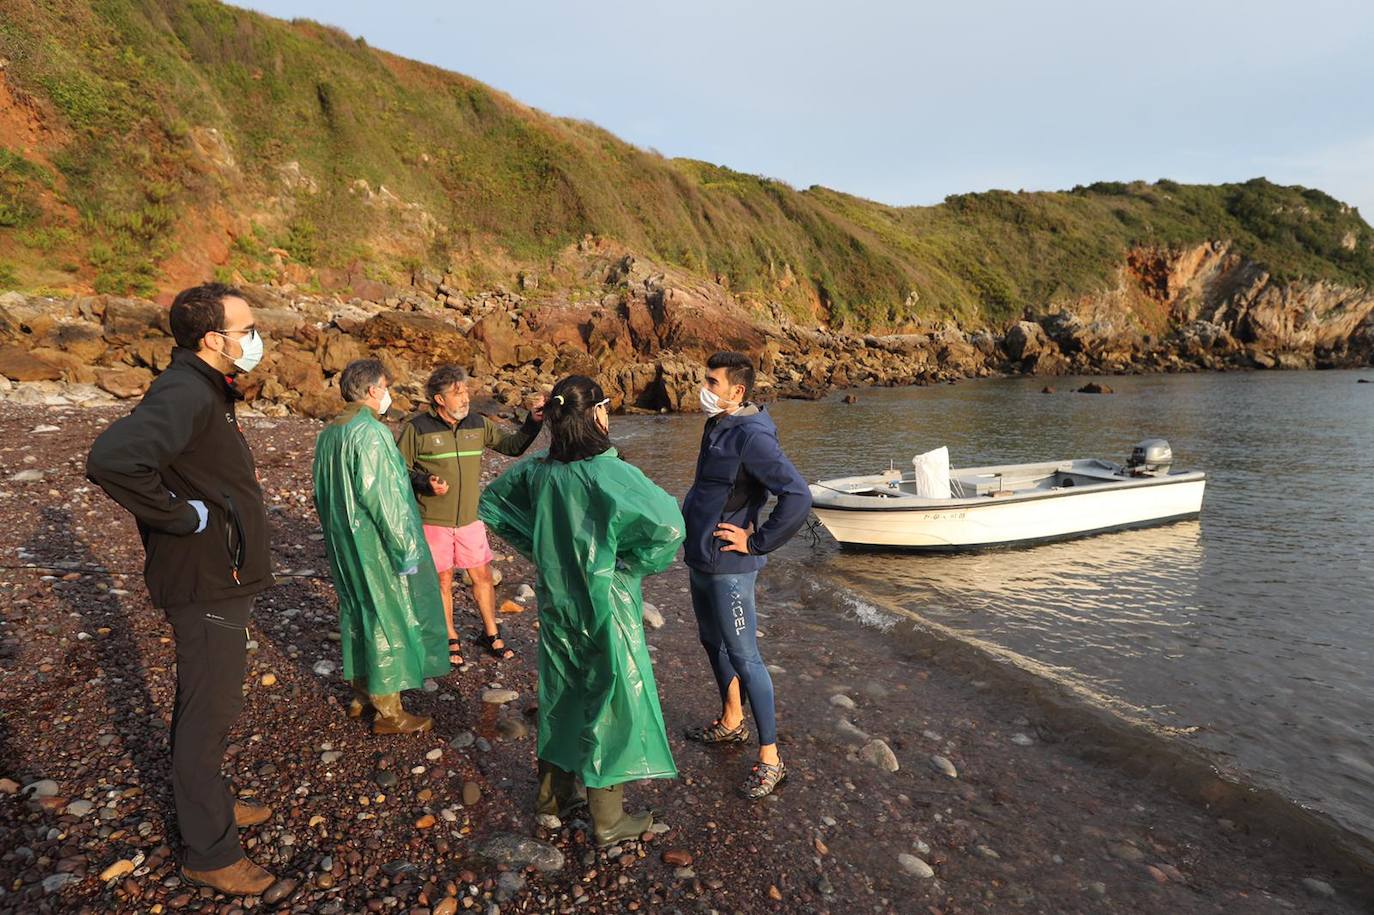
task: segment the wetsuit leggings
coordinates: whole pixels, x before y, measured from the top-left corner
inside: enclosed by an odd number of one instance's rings
[[[707,653],[724,703],[730,683],[738,677],[741,692],[751,706],[761,745],[767,746],[776,742],[776,720],[773,685],[758,648],[756,631],[755,590],[757,571],[731,574],[712,574],[690,569],[690,590],[701,642]]]

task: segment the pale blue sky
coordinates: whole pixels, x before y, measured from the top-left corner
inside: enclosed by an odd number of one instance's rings
[[[893,204],[933,204],[948,194],[992,188],[1061,189],[1098,180],[1232,181],[1263,175],[1277,182],[1313,185],[1358,206],[1367,221],[1374,220],[1374,4],[1360,0],[1081,2],[1077,0],[967,0],[937,4],[918,0],[790,0],[666,2],[651,0],[452,2],[424,0],[242,0],[237,4],[285,18],[307,17],[338,26],[382,48],[473,76],[549,113],[591,120],[638,145],[781,179],[799,188],[820,184]]]

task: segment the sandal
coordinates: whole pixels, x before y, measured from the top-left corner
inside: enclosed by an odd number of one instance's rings
[[[708,726],[699,726],[686,729],[684,735],[687,739],[707,744],[728,744],[746,742],[750,736],[748,728],[744,721],[732,729],[726,728],[718,718]]]
[[[776,766],[760,762],[754,766],[742,789],[745,796],[754,799],[760,799],[772,793],[777,786],[787,777],[786,765],[780,761]]]
[[[461,655],[460,643],[457,638],[452,638],[448,640],[448,648],[449,662],[451,667],[455,667],[462,666],[465,662]]]
[[[495,634],[480,633],[478,641],[489,655],[499,660],[508,660],[515,658],[515,652],[507,646],[496,648],[494,643],[499,640],[504,642],[499,623]]]

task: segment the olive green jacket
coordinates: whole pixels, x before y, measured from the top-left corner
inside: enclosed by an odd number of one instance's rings
[[[477,520],[482,454],[488,448],[509,456],[522,455],[539,435],[543,424],[528,416],[518,431],[508,432],[480,414],[470,413],[455,425],[447,424],[432,406],[408,418],[402,428],[398,443],[402,458],[408,470],[424,524],[451,527],[463,527]],[[445,495],[435,495],[429,481],[432,474],[449,484]]]

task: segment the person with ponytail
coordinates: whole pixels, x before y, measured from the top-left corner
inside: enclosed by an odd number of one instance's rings
[[[596,842],[600,847],[639,837],[652,823],[651,813],[627,814],[623,807],[623,784],[631,780],[676,777],[643,628],[641,580],[668,568],[685,536],[685,525],[676,501],[635,467],[620,459],[609,438],[609,400],[594,379],[576,374],[558,382],[543,409],[551,447],[516,464],[485,489],[478,514],[488,527],[537,567],[539,709],[537,815],[561,817],[588,803]],[[579,777],[587,789],[585,803],[576,790]]]

